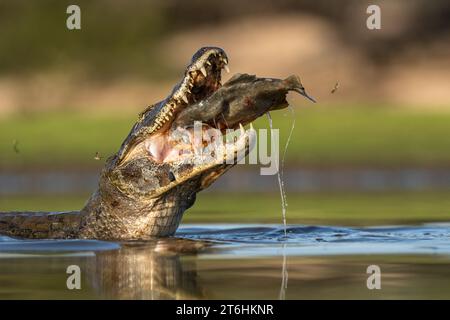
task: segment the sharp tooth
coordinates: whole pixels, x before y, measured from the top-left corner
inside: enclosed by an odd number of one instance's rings
[[[170,111],[168,111],[168,114],[171,116],[173,116],[173,113]]]
[[[166,115],[165,118],[165,120],[169,121],[170,120],[169,116]]]
[[[211,62],[208,60],[207,59],[206,64],[207,64],[211,66]]]
[[[207,77],[207,73],[205,67],[202,67],[200,70],[204,77]]]
[[[224,68],[228,74],[229,72],[230,74],[230,70],[227,64],[226,66],[225,64]]]
[[[188,100],[186,96],[184,95],[183,94],[182,98],[185,103],[188,104],[189,101]]]
[[[222,59],[226,65],[227,63],[228,65],[228,61],[227,58],[222,58]]]
[[[245,130],[242,124],[240,123],[239,122],[240,130],[241,135],[244,135],[245,134]]]
[[[253,130],[254,130],[253,124],[251,122],[250,124],[250,129]]]

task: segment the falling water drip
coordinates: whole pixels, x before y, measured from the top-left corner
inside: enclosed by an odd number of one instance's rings
[[[290,131],[286,142],[282,158],[282,160],[280,168],[282,185],[284,197],[284,202],[286,207],[288,207],[287,197],[286,194],[284,186],[284,169],[285,159],[289,143],[290,143],[291,137],[295,128],[296,121],[295,117],[295,113],[294,110],[291,105],[288,105],[289,109],[291,113],[292,118],[292,122]]]
[[[286,214],[286,209],[287,205],[286,202],[286,198],[283,181],[282,180],[282,175],[280,171],[280,168],[278,168],[277,173],[278,181],[280,192],[282,209],[282,213],[284,229],[284,236],[287,237],[287,233]],[[269,112],[267,112],[267,116],[269,120],[269,124],[271,132],[271,142],[273,145],[274,141],[273,128],[273,124],[271,116]]]
[[[282,263],[282,272],[281,278],[282,278],[280,290],[279,295],[279,300],[285,300],[286,298],[286,294],[288,283],[288,278],[287,259],[285,250],[286,248],[286,244],[283,244],[282,249],[283,262]]]

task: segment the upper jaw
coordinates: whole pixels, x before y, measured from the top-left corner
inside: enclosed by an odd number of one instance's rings
[[[168,129],[178,113],[189,105],[205,98],[221,87],[221,73],[222,69],[227,69],[228,59],[226,54],[223,49],[215,47],[205,47],[198,50],[194,55],[191,62],[186,69],[184,77],[174,88],[171,94],[164,100],[154,105],[150,106],[141,113],[138,120],[130,133],[123,143],[115,158],[115,164],[117,165],[123,162],[128,156],[130,150],[149,136],[164,132]]]
[[[228,59],[223,49],[211,47],[200,48],[193,57],[190,65],[186,69],[184,78],[174,89],[169,99],[181,106],[185,106],[205,98],[221,86],[221,72],[223,68],[227,69]]]

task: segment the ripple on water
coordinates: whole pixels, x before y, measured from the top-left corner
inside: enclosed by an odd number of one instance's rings
[[[438,223],[415,226],[389,226],[367,227],[313,226],[293,225],[287,226],[285,235],[284,226],[276,225],[252,225],[248,224],[226,225],[184,225],[178,231],[175,237],[198,241],[208,241],[221,255],[241,257],[246,256],[301,255],[342,255],[365,254],[450,254],[450,224]],[[0,257],[4,257],[8,254],[51,253],[83,253],[117,249],[121,248],[121,243],[91,240],[21,240],[0,236]],[[148,250],[153,250],[152,245],[148,242]],[[204,253],[209,254],[211,250]],[[171,238],[165,241],[170,242]]]
[[[392,226],[357,228],[326,226],[288,226],[286,237],[283,226],[271,225],[248,225],[244,227],[240,225],[204,226],[187,226],[179,229],[177,236],[194,240],[203,240],[214,241],[218,243],[231,254],[240,256],[245,255],[279,255],[281,246],[285,255],[331,255],[374,254],[450,254],[450,224],[427,224],[419,226]]]

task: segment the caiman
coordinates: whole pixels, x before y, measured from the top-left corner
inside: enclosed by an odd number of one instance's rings
[[[252,127],[246,130],[244,126],[269,111],[288,107],[286,96],[289,91],[295,91],[310,99],[297,76],[291,76],[286,79],[261,78],[245,74],[236,74],[226,84],[221,85],[221,73],[223,69],[228,70],[228,58],[223,49],[215,47],[203,47],[195,53],[181,80],[166,99],[149,107],[142,112],[116,154],[108,158],[101,173],[97,189],[79,212],[35,212],[20,212],[0,213],[0,234],[14,237],[39,239],[46,238],[72,238],[118,240],[130,240],[174,235],[185,211],[195,203],[196,193],[209,186],[248,153],[255,143],[256,135]],[[213,149],[213,138],[195,138],[193,121],[201,121],[200,131],[205,133],[213,129],[223,134],[229,129],[240,129],[240,137]],[[204,157],[217,153],[213,160]]]

